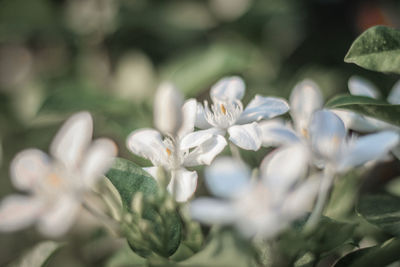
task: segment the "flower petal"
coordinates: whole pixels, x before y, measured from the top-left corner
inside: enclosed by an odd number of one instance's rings
[[[338,116],[332,112],[328,110],[322,110],[314,113],[314,114],[310,128],[310,132],[311,144],[314,151],[320,156],[333,160],[337,158],[343,146],[345,141],[346,131],[344,124]]]
[[[365,163],[372,160],[377,160],[383,157],[393,148],[398,144],[399,140],[399,134],[395,132],[389,131],[384,131],[374,134],[372,134],[358,138],[342,155],[339,165],[339,171],[345,171],[349,168],[364,164]]]
[[[92,118],[89,112],[79,112],[68,119],[61,128],[58,132],[53,141],[50,147],[50,151],[53,156],[61,162],[68,168],[76,168],[82,160],[83,153],[87,148],[92,138],[93,124]]]
[[[361,77],[357,76],[351,76],[348,82],[348,86],[349,90],[352,95],[360,96],[364,96],[377,99],[378,97],[379,99],[380,94],[377,88],[369,81]]]
[[[260,148],[262,141],[262,134],[260,129],[257,123],[253,121],[253,123],[241,125],[235,125],[228,128],[229,140],[239,147],[243,149],[256,151]]]
[[[262,145],[265,147],[276,146],[288,144],[301,141],[295,132],[290,128],[282,123],[275,120],[269,120],[267,121],[263,121],[258,124],[261,131]]]
[[[171,180],[167,187],[168,191],[173,195],[174,195],[177,202],[186,202],[194,193],[197,187],[197,182],[198,176],[196,171],[189,171],[183,168],[176,171],[172,171],[171,176]]]
[[[0,231],[14,231],[22,229],[34,223],[37,219],[42,210],[43,206],[43,202],[38,198],[28,196],[18,195],[12,195],[7,197],[1,202],[0,207]]]
[[[266,156],[262,162],[260,167],[263,181],[266,185],[266,187],[270,189],[272,194],[277,196],[279,198],[286,195],[289,190],[297,181],[303,177],[307,171],[310,159],[310,155],[307,147],[301,143],[297,143],[295,144],[282,147]]]
[[[375,119],[371,117],[367,117],[353,112],[351,111],[334,109],[333,112],[341,118],[344,123],[344,124],[347,129],[351,129],[355,131],[362,132],[374,132],[391,126],[388,123]]]
[[[253,100],[249,103],[237,121],[238,124],[249,123],[249,122],[258,121],[263,119],[267,119],[272,118],[285,113],[289,110],[289,106],[286,100],[280,98],[274,97],[265,97],[258,95],[256,95]]]
[[[206,117],[206,113],[202,104],[201,103],[197,103],[197,108],[195,124],[196,127],[202,129],[207,129],[211,127],[213,126],[207,121]]]
[[[82,175],[85,183],[88,187],[92,187],[96,183],[97,179],[107,171],[112,164],[115,156],[117,155],[117,147],[115,143],[109,139],[103,138],[94,141],[90,147],[82,164]]]
[[[213,136],[198,146],[192,151],[187,155],[184,161],[184,165],[187,166],[209,165],[218,154],[224,149],[227,144],[226,140],[223,136],[219,135],[213,135]]]
[[[317,84],[311,80],[306,79],[295,86],[290,96],[289,103],[290,101],[290,113],[294,121],[295,125],[297,131],[301,132],[308,129],[309,123],[313,113],[317,110],[321,109],[323,104],[323,98],[320,90]]]
[[[197,113],[197,101],[194,99],[190,99],[186,101],[185,102],[182,108],[182,116],[183,116],[182,120],[182,124],[178,132],[178,138],[182,138],[186,135],[194,131],[194,129]]]
[[[168,154],[160,133],[158,131],[151,129],[140,129],[131,133],[127,139],[127,146],[130,151],[138,155],[147,159],[151,160],[154,165],[159,166],[167,164]]]
[[[180,148],[181,150],[185,150],[198,146],[203,143],[207,140],[214,136],[214,133],[217,131],[213,128],[210,129],[197,131],[189,134],[182,138],[182,139],[180,143]]]
[[[192,201],[189,205],[189,209],[192,219],[199,221],[206,224],[229,224],[234,222],[237,217],[236,211],[233,206],[230,202],[218,200],[210,198],[199,198]]]
[[[222,157],[215,160],[213,164],[205,169],[205,181],[207,186],[211,193],[219,197],[229,198],[236,197],[250,186],[250,178],[251,172],[249,168],[242,162],[228,157]]]
[[[51,165],[49,157],[43,152],[37,149],[28,149],[24,150],[16,155],[11,164],[10,170],[11,174],[11,180],[13,184],[17,189],[27,191],[32,191],[33,187],[46,176],[49,171]]]
[[[181,93],[170,83],[162,83],[157,90],[155,97],[154,104],[154,123],[157,129],[161,131],[162,133],[167,134],[175,135],[180,128],[182,124],[182,113],[183,97]]]
[[[388,99],[387,99],[389,103],[394,104],[400,104],[400,80],[396,82],[391,91],[389,94]]]
[[[45,214],[40,217],[37,225],[40,232],[47,236],[52,237],[57,237],[63,235],[71,226],[74,222],[80,207],[79,202],[72,196],[68,196],[64,195],[59,197],[49,208]]]
[[[212,99],[215,99],[219,101],[230,102],[237,100],[239,100],[243,98],[245,91],[245,84],[243,80],[239,77],[237,76],[230,76],[232,77],[227,77],[223,78],[220,80],[214,85],[212,87],[210,91],[210,95]]]

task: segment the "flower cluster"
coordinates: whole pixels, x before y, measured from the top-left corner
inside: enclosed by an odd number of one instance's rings
[[[200,104],[195,98],[186,100],[172,84],[167,83],[161,84],[156,94],[154,104],[154,129],[147,128],[133,131],[128,137],[126,143],[131,152],[149,160],[152,165],[142,168],[152,177],[167,189],[177,202],[182,202],[190,213],[191,218],[207,224],[232,224],[246,236],[260,236],[270,238],[289,226],[292,221],[311,211],[308,222],[309,227],[315,226],[321,214],[335,177],[367,162],[375,162],[386,158],[391,150],[396,151],[399,139],[398,131],[394,126],[350,112],[324,109],[322,94],[316,83],[310,80],[305,80],[297,84],[290,95],[289,102],[281,98],[256,95],[245,108],[242,102],[245,92],[245,82],[238,76],[222,78],[210,90],[211,106],[207,100]],[[50,150],[51,157],[36,149],[30,149],[20,152],[11,163],[11,179],[16,189],[28,192],[28,195],[13,195],[5,198],[0,205],[0,231],[10,231],[21,229],[35,223],[44,235],[57,236],[66,232],[73,222],[86,195],[111,166],[117,151],[113,142],[107,139],[101,139],[91,142],[92,130],[92,119],[89,113],[83,112],[74,115],[64,124],[51,145]],[[257,151],[263,146],[271,149],[254,172],[241,157],[239,149]],[[349,88],[353,94],[376,97],[376,91],[360,78],[354,77],[349,80]],[[198,186],[199,169],[191,167],[207,165],[204,170],[205,184],[214,197],[192,198]],[[399,103],[398,85],[388,98],[390,102]],[[374,133],[360,136],[355,132],[367,130]],[[289,112],[291,119],[275,118]],[[226,156],[228,143],[233,157]],[[140,198],[132,197],[134,201]]]

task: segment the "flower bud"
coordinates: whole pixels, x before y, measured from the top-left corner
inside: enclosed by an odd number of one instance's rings
[[[170,83],[163,83],[158,88],[155,96],[154,107],[154,121],[155,125],[161,132],[165,134],[169,134],[175,136],[182,124],[182,113],[183,97],[179,91]]]

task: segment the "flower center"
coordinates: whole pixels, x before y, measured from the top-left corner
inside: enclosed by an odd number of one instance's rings
[[[226,109],[224,105],[222,104],[220,104],[220,108],[223,114],[226,115]]]
[[[171,156],[172,153],[170,149],[168,148],[166,148],[166,153],[167,151],[168,156]]]
[[[241,114],[243,110],[242,104],[239,100],[228,102],[223,102],[215,100],[210,109],[206,100],[204,103],[205,117],[208,123],[209,123],[214,127],[222,129],[226,129],[235,124],[235,123]]]

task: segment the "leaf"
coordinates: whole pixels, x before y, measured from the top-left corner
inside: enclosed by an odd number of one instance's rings
[[[303,232],[303,228],[308,219],[308,215],[303,218],[296,221],[291,229],[282,234],[279,240],[279,246],[283,249],[281,250],[289,255],[287,256],[296,258],[303,253],[310,252],[317,255],[324,253],[328,253],[346,243],[346,241],[350,240],[354,231],[356,225],[355,224],[340,222],[325,216],[321,217],[319,224],[313,232],[308,234]]]
[[[120,158],[117,158],[114,162],[112,166],[107,173],[106,176],[116,188],[120,194],[122,199],[123,205],[125,209],[130,210],[132,198],[136,193],[141,192],[144,196],[148,196],[153,195],[157,192],[158,188],[157,183],[154,178],[140,167],[134,163],[128,160]]]
[[[367,97],[361,96],[341,95],[335,97],[327,102],[325,106],[331,109],[343,109],[350,110],[363,115],[373,117],[377,119],[382,120],[395,125],[400,126],[400,105],[392,105],[383,101]]]
[[[138,267],[145,266],[146,260],[133,252],[130,248],[126,245],[109,258],[105,265],[105,267]]]
[[[131,216],[122,216],[131,218],[131,221],[122,221],[122,228],[132,249],[141,256],[148,257],[155,253],[165,257],[171,256],[178,248],[181,241],[182,224],[179,216],[175,209],[169,209],[165,207],[166,203],[165,198],[159,199],[160,193],[158,185],[154,178],[140,167],[130,161],[121,158],[117,158],[108,172],[106,176],[118,191],[121,197],[123,205],[123,209]],[[139,204],[144,206],[140,209],[144,211],[140,213],[132,211],[131,205],[133,197],[139,193],[143,196]]]
[[[400,236],[400,198],[389,194],[380,193],[382,194],[371,194],[363,196],[359,199],[357,206],[357,212],[365,219],[370,223],[375,225],[384,231],[392,234],[396,236]]]
[[[14,262],[9,265],[9,267],[41,267],[46,265],[49,260],[64,244],[51,241],[45,241],[36,245],[31,249],[25,253],[18,259]]]
[[[396,261],[400,260],[400,240],[396,239],[392,239],[379,246],[377,246],[359,249],[348,254],[343,257],[336,262],[332,267],[363,267],[367,266],[372,267],[377,267],[386,266]]]
[[[344,61],[348,63],[354,63],[364,68],[375,71],[400,73],[400,31],[389,27],[381,26],[376,26],[368,29],[364,32],[354,41],[345,57]]]

